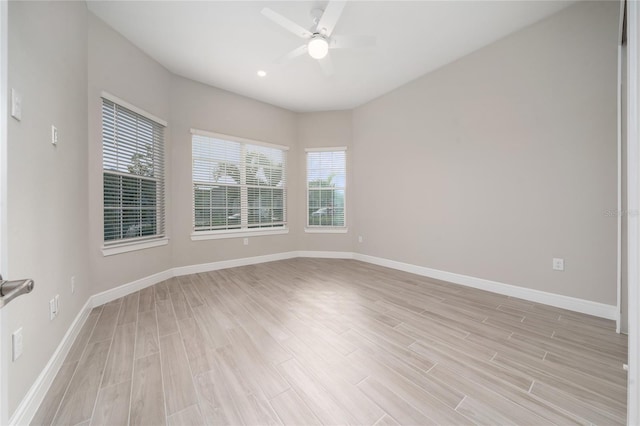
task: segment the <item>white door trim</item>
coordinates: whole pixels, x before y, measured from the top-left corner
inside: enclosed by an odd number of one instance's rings
[[[621,328],[621,282],[622,272],[621,268],[622,254],[622,187],[622,107],[622,45],[618,45],[618,52],[617,100],[617,213],[617,270],[616,274],[617,300],[616,307],[617,305],[616,332],[620,334]],[[624,3],[622,3],[621,10],[624,6]]]
[[[8,2],[0,0],[0,272],[7,275],[7,248],[6,244],[7,238],[6,212],[7,188],[7,139],[8,89]],[[8,374],[10,346],[3,324],[6,310],[0,310],[0,337],[2,341],[0,345],[0,424],[8,424],[9,417],[8,408]]]
[[[636,1],[627,1],[627,102],[628,106],[627,117],[627,174],[628,184],[627,188],[628,212],[628,317],[629,330],[628,339],[628,387],[627,424],[632,425],[640,424],[639,400],[640,396],[640,375],[638,358],[640,354],[640,344],[639,340],[640,326],[640,315],[638,311],[640,307],[640,218],[638,214],[640,210],[640,182],[639,178],[640,164],[640,153],[638,125],[640,112],[639,107],[640,96],[638,59],[640,55],[640,49],[638,27],[640,20],[640,7]]]

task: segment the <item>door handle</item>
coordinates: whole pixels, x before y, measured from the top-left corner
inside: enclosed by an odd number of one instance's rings
[[[3,280],[0,274],[0,308],[1,308],[20,295],[28,293],[32,291],[34,287],[34,282],[32,279],[14,280],[13,281]]]

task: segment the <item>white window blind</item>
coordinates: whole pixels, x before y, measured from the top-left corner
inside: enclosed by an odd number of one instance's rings
[[[164,133],[164,126],[144,116],[130,110],[103,97],[102,114],[103,163],[104,245],[163,237],[165,233]]]
[[[332,148],[331,149],[307,150],[307,203],[308,207],[307,226],[311,228],[316,227],[346,227],[346,207],[345,203],[346,189],[346,148]]]
[[[269,228],[284,228],[286,224],[286,151],[279,148],[225,139],[221,137],[193,134],[192,139],[192,177],[194,196],[194,232],[231,230],[246,231]]]

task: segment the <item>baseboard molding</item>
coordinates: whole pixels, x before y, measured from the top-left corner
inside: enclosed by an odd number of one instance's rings
[[[157,273],[91,296],[85,305],[78,314],[53,355],[11,418],[9,425],[21,425],[30,423],[92,308],[130,294],[173,277],[222,269],[301,257],[316,258],[353,259],[452,283],[574,311],[608,319],[615,320],[617,315],[616,306],[531,289],[474,277],[352,252],[310,251],[293,251],[253,257],[177,267]]]
[[[617,309],[615,305],[610,305],[562,295],[526,288],[489,280],[405,263],[358,253],[354,253],[354,259],[431,278],[449,282],[487,291],[569,310],[595,316],[613,320],[617,319]]]
[[[197,264],[177,267],[160,272],[94,295],[91,297],[92,307],[98,306],[128,295],[135,292],[173,277],[243,266],[251,265],[300,257],[325,258],[332,258],[353,259],[353,253],[349,252],[313,251],[292,251],[265,255],[220,261],[201,264]]]
[[[164,271],[151,275],[97,294],[93,295],[90,299],[93,308],[128,295],[135,292],[173,277],[173,269],[169,269]]]
[[[342,259],[354,259],[354,253],[350,252],[344,252],[322,251],[298,251],[296,257],[319,258]]]
[[[178,267],[172,269],[173,276],[180,276],[217,270],[249,265],[269,262],[294,258],[298,256],[298,252],[293,251],[291,252],[286,252],[259,256],[229,260],[200,264]]]
[[[21,402],[9,421],[9,425],[28,425],[32,420],[50,387],[87,318],[93,306],[90,298],[89,298],[72,323],[50,359]]]

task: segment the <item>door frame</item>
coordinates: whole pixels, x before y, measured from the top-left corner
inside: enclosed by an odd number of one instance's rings
[[[7,275],[7,217],[6,213],[7,203],[7,153],[8,97],[8,1],[0,1],[0,272]],[[0,424],[8,424],[9,419],[8,406],[8,375],[10,348],[9,336],[5,332],[5,310],[0,309],[0,338],[2,342],[0,346]]]
[[[628,344],[628,387],[627,424],[636,425],[640,424],[639,400],[640,396],[640,373],[639,369],[640,343],[639,339],[640,327],[640,314],[638,310],[640,306],[640,144],[639,140],[640,86],[638,62],[640,55],[640,43],[638,29],[640,21],[640,7],[636,1],[627,1],[627,102],[628,106],[627,115],[627,169],[628,189],[627,193],[628,207],[628,227],[627,231],[628,241],[628,321],[629,325]]]

